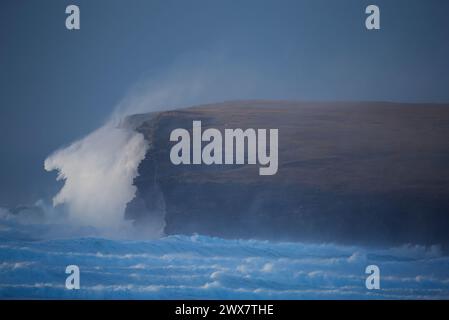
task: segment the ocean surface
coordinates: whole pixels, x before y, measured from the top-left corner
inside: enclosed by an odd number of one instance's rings
[[[250,240],[228,240],[198,235],[189,236],[177,235],[146,241],[114,240],[90,237],[73,237],[66,239],[49,239],[44,227],[34,226],[20,230],[8,221],[0,224],[0,298],[5,299],[35,298],[40,299],[80,298],[97,299],[410,299],[449,298],[449,257],[442,255],[438,247],[406,246],[384,249],[376,249],[330,244],[284,243]],[[380,290],[368,290],[365,285],[365,267],[373,264],[380,268]],[[67,265],[77,265],[80,270],[80,290],[69,290],[65,288],[66,275],[65,270]],[[46,235],[46,239],[39,239],[38,234]]]

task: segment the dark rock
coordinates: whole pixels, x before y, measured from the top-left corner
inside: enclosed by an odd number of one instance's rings
[[[239,101],[143,115],[131,116],[127,122],[144,135],[151,145],[144,161],[139,166],[139,176],[134,180],[138,190],[135,199],[129,203],[126,216],[140,224],[165,216],[165,232],[169,234],[186,233],[197,233],[224,237],[337,242],[357,244],[394,244],[409,243],[449,245],[449,116],[449,105],[426,104],[370,103],[302,103],[282,101]],[[221,130],[225,128],[279,128],[279,170],[275,176],[259,176],[258,165],[231,166],[221,165],[172,165],[169,156],[170,148],[175,143],[169,141],[170,132],[176,128],[191,129],[193,120],[201,120],[204,129],[211,127]]]

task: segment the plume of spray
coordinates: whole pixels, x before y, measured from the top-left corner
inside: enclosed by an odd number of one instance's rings
[[[255,77],[243,67],[233,70],[220,58],[206,62],[200,55],[198,64],[192,63],[190,56],[175,63],[165,76],[135,86],[118,105],[112,114],[103,126],[65,148],[56,151],[46,159],[44,165],[46,171],[58,171],[57,179],[65,181],[63,187],[53,199],[53,206],[64,205],[67,209],[70,222],[86,226],[93,226],[104,234],[116,236],[120,235],[129,236],[130,222],[123,219],[127,203],[134,198],[136,190],[133,182],[138,173],[138,167],[149,147],[142,134],[121,125],[122,121],[127,115],[146,112],[151,112],[183,107],[194,104],[242,98],[242,87],[246,94],[250,94],[257,85],[255,80],[263,77]],[[151,237],[159,237],[162,230],[159,234],[147,235]]]
[[[58,170],[58,180],[65,180],[64,185],[52,201],[54,205],[66,204],[69,213],[69,217],[72,221],[81,225],[89,225],[101,229],[113,232],[126,230],[126,223],[122,217],[127,203],[134,197],[135,188],[132,184],[138,168],[140,161],[144,159],[146,151],[148,147],[142,135],[127,129],[116,127],[111,120],[100,128],[66,148],[56,152],[46,159],[44,166],[47,171]]]

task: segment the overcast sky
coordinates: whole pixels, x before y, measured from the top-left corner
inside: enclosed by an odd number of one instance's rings
[[[228,0],[90,1],[31,1],[3,0],[0,6],[0,145],[0,206],[11,206],[21,203],[28,203],[52,195],[56,189],[54,182],[55,174],[44,172],[43,161],[52,151],[81,137],[100,125],[131,88],[142,83],[162,81],[168,86],[173,79],[187,82],[199,74],[211,84],[206,91],[180,102],[187,104],[244,98],[274,98],[304,100],[378,100],[420,102],[449,102],[449,0],[423,0],[368,1],[354,0],[232,1]],[[68,31],[65,27],[65,7],[70,4],[78,4],[81,11],[81,31]],[[367,31],[364,26],[367,4],[378,4],[381,11],[381,31]]]

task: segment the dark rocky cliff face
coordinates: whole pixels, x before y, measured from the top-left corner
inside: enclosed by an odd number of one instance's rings
[[[127,122],[146,137],[151,146],[144,161],[139,166],[139,176],[134,180],[138,190],[135,199],[128,204],[126,217],[135,221],[136,225],[152,229],[163,229],[167,234],[196,233],[223,237],[338,242],[357,244],[394,244],[409,243],[449,245],[449,105],[432,105],[377,103],[302,103],[279,101],[242,101],[195,107],[181,110],[131,116]],[[191,131],[193,120],[201,120],[203,128],[216,128],[222,131],[226,128],[279,128],[279,170],[275,176],[262,176],[258,174],[259,165],[173,165],[170,160],[170,149],[176,143],[168,141],[171,131],[176,128],[184,128]]]

